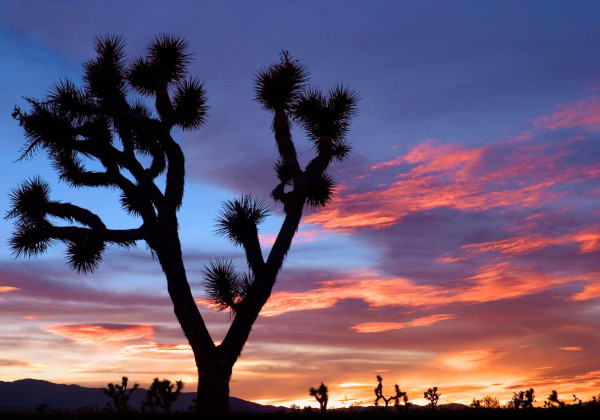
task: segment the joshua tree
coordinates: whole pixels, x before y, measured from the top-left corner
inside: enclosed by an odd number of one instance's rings
[[[405,411],[411,404],[408,397],[406,392],[401,391],[398,384],[395,384],[394,388],[395,388],[396,395],[394,397],[395,404],[394,404],[397,410],[400,410],[401,406],[400,403],[401,398],[404,403],[403,407],[404,407]]]
[[[500,408],[500,404],[497,398],[489,396],[485,396],[483,400],[483,407],[486,408],[490,408],[495,409]]]
[[[470,403],[470,407],[477,409],[481,408],[482,406],[482,400],[477,399],[473,398],[473,400],[471,404]]]
[[[124,55],[124,40],[111,35],[96,39],[96,57],[84,64],[83,89],[67,80],[56,83],[44,100],[27,99],[32,109],[27,113],[16,106],[13,114],[25,131],[27,138],[22,159],[43,149],[64,182],[73,187],[104,187],[120,191],[123,210],[141,219],[139,226],[129,229],[111,229],[93,212],[73,204],[50,200],[50,186],[39,178],[32,178],[11,192],[11,208],[7,216],[16,219],[11,245],[16,256],[33,256],[44,253],[50,245],[60,241],[67,245],[67,264],[76,271],[87,273],[97,268],[108,245],[130,247],[144,240],[164,272],[176,316],[193,351],[198,373],[197,406],[199,410],[222,412],[227,411],[230,377],[256,319],[270,295],[306,206],[324,207],[332,198],[334,181],[327,171],[331,162],[343,160],[351,150],[345,139],[351,119],[356,110],[357,94],[343,86],[337,86],[326,94],[306,86],[307,70],[284,52],[280,62],[261,70],[255,79],[256,100],[273,115],[272,127],[279,157],[275,167],[279,182],[272,192],[272,199],[282,204],[285,218],[268,256],[264,258],[260,247],[257,225],[267,216],[267,208],[262,202],[247,195],[226,204],[218,223],[218,231],[244,250],[249,269],[248,274],[237,274],[231,262],[216,260],[205,269],[205,283],[209,296],[218,308],[232,310],[232,324],[220,345],[214,343],[193,297],[186,274],[178,231],[177,213],[182,204],[185,176],[184,153],[170,132],[175,127],[190,131],[200,129],[206,117],[205,90],[197,78],[186,78],[189,56],[187,43],[178,38],[163,34],[150,43],[145,56],[126,63]],[[301,166],[291,134],[293,121],[301,126],[314,146],[315,155],[305,167]],[[131,91],[154,98],[155,112],[127,96]],[[104,168],[96,172],[85,165],[92,159]]]
[[[170,413],[172,405],[177,399],[184,386],[184,384],[181,380],[174,383],[166,379],[160,380],[156,377],[148,390],[146,398],[143,404],[143,408],[149,407],[152,410],[159,408],[163,409],[166,413]]]
[[[560,407],[565,407],[565,402],[558,399],[557,391],[556,390],[552,390],[551,394],[550,394],[545,403],[546,408],[547,407],[554,407],[554,404],[556,404]]]
[[[315,397],[320,406],[321,413],[324,414],[326,413],[328,401],[328,388],[322,381],[318,388],[311,387],[309,390],[309,395]]]
[[[107,389],[103,389],[103,393],[112,399],[115,410],[120,412],[128,410],[129,408],[128,402],[131,394],[139,387],[139,383],[134,384],[133,388],[127,389],[128,381],[128,377],[122,377],[122,381],[121,385],[110,383],[107,385]]]
[[[429,403],[432,410],[436,407],[439,400],[442,394],[438,392],[438,387],[432,387],[434,388],[430,388],[425,392],[424,393],[424,398],[430,401],[429,402]]]
[[[582,406],[583,402],[581,399],[576,396],[576,394],[572,394],[573,396],[573,400],[578,406]]]
[[[525,391],[521,391],[518,393],[514,393],[513,397],[509,404],[513,408],[517,409],[522,408],[533,408],[533,403],[535,400],[534,388],[529,388],[531,389]]]

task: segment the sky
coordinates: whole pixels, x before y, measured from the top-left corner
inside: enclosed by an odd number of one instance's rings
[[[354,148],[348,160],[331,168],[337,183],[336,197],[323,211],[307,211],[271,296],[256,324],[231,379],[231,395],[265,404],[319,406],[308,394],[309,387],[325,382],[330,388],[330,405],[373,404],[376,375],[382,375],[385,395],[392,394],[395,382],[418,405],[426,388],[439,386],[442,403],[464,402],[490,395],[505,403],[518,390],[534,387],[539,403],[554,389],[569,402],[573,393],[585,400],[600,392],[600,59],[600,4],[593,1],[251,1],[163,2],[153,1],[0,1],[0,140],[0,210],[8,211],[10,190],[37,174],[52,184],[52,198],[83,205],[100,214],[110,228],[136,227],[139,221],[123,214],[114,191],[72,190],[59,181],[43,154],[17,163],[25,135],[11,115],[14,105],[27,106],[23,97],[43,98],[52,84],[65,78],[81,83],[81,63],[93,57],[93,38],[106,33],[125,36],[127,57],[135,59],[155,36],[165,33],[185,37],[194,56],[188,72],[204,82],[210,107],[206,124],[196,132],[173,131],[186,156],[187,182],[183,206],[179,214],[185,264],[194,295],[215,341],[224,336],[230,317],[205,306],[201,271],[211,258],[231,258],[239,269],[245,268],[243,252],[215,234],[215,220],[223,201],[250,193],[269,203],[273,213],[260,228],[262,247],[267,252],[282,221],[282,211],[268,196],[277,181],[272,167],[277,158],[269,113],[253,100],[253,78],[261,68],[276,62],[283,48],[310,69],[310,85],[325,91],[342,82],[358,92],[361,100],[348,137]],[[195,390],[195,369],[192,354],[174,316],[161,270],[143,243],[133,250],[109,249],[98,271],[84,276],[68,270],[60,244],[36,259],[15,259],[7,245],[13,222],[1,219],[0,232],[0,381],[28,378],[101,387],[124,376],[147,387],[156,376],[184,380],[187,392]],[[292,131],[302,162],[307,163],[313,152],[301,128]]]

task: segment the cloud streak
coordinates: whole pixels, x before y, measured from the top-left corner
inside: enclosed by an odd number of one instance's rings
[[[409,327],[416,327],[427,326],[439,322],[455,318],[455,316],[450,314],[435,314],[415,319],[411,321],[402,323],[400,322],[377,322],[361,323],[353,326],[350,328],[360,333],[374,333],[392,330],[400,330]]]
[[[62,337],[79,344],[95,344],[105,342],[120,342],[129,341],[152,337],[154,333],[154,327],[151,325],[126,325],[111,324],[107,325],[55,325],[44,328],[43,331],[52,334]]]

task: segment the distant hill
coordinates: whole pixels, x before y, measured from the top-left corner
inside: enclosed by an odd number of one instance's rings
[[[31,379],[25,379],[12,382],[0,382],[0,412],[25,412],[34,411],[37,406],[43,403],[47,404],[51,410],[65,410],[76,411],[81,407],[104,408],[110,400],[102,391],[102,388],[89,388],[73,385],[56,384],[51,382]],[[264,413],[282,410],[282,407],[266,406],[236,398],[231,396],[229,400],[230,411],[239,412]],[[183,392],[173,406],[172,410],[184,412],[189,411],[196,392]],[[135,409],[140,409],[146,394],[146,390],[140,388],[131,394],[130,406]]]

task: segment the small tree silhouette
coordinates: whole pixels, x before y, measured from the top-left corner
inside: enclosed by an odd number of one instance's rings
[[[438,392],[438,387],[436,386],[437,387],[430,388],[425,392],[424,393],[424,398],[430,401],[429,402],[429,403],[432,410],[435,409],[442,394]]]
[[[470,407],[477,409],[478,409],[482,407],[482,400],[481,400],[474,398],[471,404],[470,403]]]
[[[497,398],[496,398],[489,396],[485,396],[483,400],[483,407],[486,408],[490,408],[495,409],[500,408],[500,404]]]
[[[180,393],[184,387],[184,383],[180,380],[174,383],[166,379],[160,380],[156,377],[147,392],[146,399],[143,404],[143,409],[148,408],[153,411],[157,408],[163,409],[166,413],[170,413],[172,404],[177,400]]]
[[[560,407],[565,407],[566,405],[564,401],[560,401],[558,398],[557,391],[553,389],[551,393],[545,402],[545,407],[554,407],[554,403],[555,404]]]
[[[596,407],[600,407],[600,394],[598,397],[594,396],[592,396],[592,400],[589,403],[590,406]]]
[[[107,385],[107,389],[103,389],[103,393],[112,399],[113,403],[112,407],[109,402],[108,404],[111,408],[119,412],[127,411],[130,408],[128,404],[129,398],[132,393],[139,387],[139,383],[134,384],[133,388],[127,389],[128,382],[128,378],[124,376],[122,379],[121,385],[110,383]]]
[[[116,36],[98,37],[95,43],[96,57],[85,62],[82,88],[69,80],[57,82],[43,100],[27,99],[31,112],[15,107],[13,115],[25,132],[26,140],[21,160],[43,149],[61,179],[72,187],[108,188],[118,190],[123,211],[138,218],[139,226],[128,229],[111,229],[94,212],[71,203],[51,200],[49,184],[38,178],[31,178],[10,193],[11,207],[6,217],[16,219],[10,245],[14,255],[30,257],[45,253],[52,244],[65,243],[67,264],[75,271],[87,273],[97,269],[108,246],[132,247],[143,240],[162,268],[175,314],[193,352],[198,374],[197,410],[219,413],[227,412],[232,371],[248,339],[253,325],[270,296],[306,207],[321,208],[331,201],[336,183],[328,172],[330,165],[347,157],[351,149],[345,138],[357,109],[357,93],[340,84],[326,93],[307,87],[308,71],[286,52],[282,52],[280,62],[262,69],[254,79],[256,99],[272,116],[272,129],[279,158],[274,167],[278,180],[270,196],[283,207],[284,219],[268,256],[263,256],[257,228],[268,214],[266,204],[248,195],[226,203],[218,221],[218,232],[243,249],[249,272],[242,274],[235,271],[232,263],[222,260],[211,262],[204,273],[206,291],[216,308],[232,310],[232,322],[222,342],[217,345],[211,337],[188,282],[179,234],[178,212],[182,205],[185,183],[185,162],[183,150],[171,134],[174,128],[190,131],[198,130],[204,123],[207,109],[205,86],[196,78],[188,76],[189,55],[187,42],[177,37],[162,34],[151,42],[143,56],[128,62],[125,57],[123,38]],[[314,155],[306,165],[301,165],[291,133],[293,124],[301,127],[314,147]],[[135,93],[153,98],[154,110],[130,95]],[[102,169],[94,171],[89,162],[97,163]]]
[[[520,408],[533,408],[533,403],[535,400],[534,388],[529,389],[524,391],[520,391],[519,393],[514,393],[513,397],[509,404],[511,408],[519,409]]]
[[[398,384],[395,384],[395,395],[386,398],[383,394],[382,376],[378,375],[376,376],[378,383],[377,387],[374,390],[376,397],[374,405],[378,407],[380,399],[384,401],[386,409],[391,401],[394,401],[394,405],[398,411],[401,407],[400,402],[401,398],[404,403],[404,407],[406,408],[410,405],[406,392],[401,391]]]
[[[573,400],[578,406],[582,406],[583,402],[581,399],[576,396],[576,394],[573,394]]]
[[[309,390],[309,395],[315,397],[318,402],[320,406],[321,414],[325,414],[327,410],[328,398],[328,388],[322,381],[318,388],[311,387]]]

